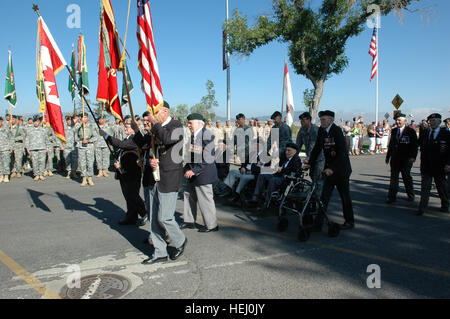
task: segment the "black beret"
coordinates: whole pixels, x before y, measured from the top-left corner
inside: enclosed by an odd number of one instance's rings
[[[450,122],[450,118],[448,118],[444,120],[447,124],[448,123]]]
[[[3,119],[0,115],[0,121],[3,121]]]
[[[271,117],[272,121],[273,120],[277,117],[279,116],[282,117],[282,114],[278,111],[277,111],[273,113]]]
[[[142,117],[145,117],[150,115],[150,113],[151,112],[147,111],[143,113]]]
[[[303,118],[309,119],[311,120],[312,118],[310,113],[309,112],[306,112],[302,113],[299,117],[299,119],[305,119]]]
[[[236,120],[239,120],[241,118],[245,118],[245,115],[241,113],[240,113],[236,115]]]
[[[72,119],[72,116],[66,116],[65,119],[67,120]]]
[[[39,121],[43,118],[41,116],[37,115],[36,114],[33,118],[33,122],[38,121]]]
[[[298,153],[299,149],[299,148],[297,144],[295,143],[289,142],[291,143],[287,143],[286,146],[286,148],[290,148],[295,149]]]
[[[100,118],[98,119],[106,119],[106,115],[102,115],[98,117]]]
[[[327,110],[319,112],[318,116],[320,117],[325,116],[330,116],[334,118],[335,117],[335,113],[329,110]]]
[[[195,120],[205,121],[203,116],[201,114],[197,113],[192,113],[194,114],[190,114],[187,118],[188,121]]]
[[[442,116],[441,115],[437,113],[432,113],[434,114],[429,115],[427,119],[427,120],[434,119],[442,119]]]
[[[164,101],[163,107],[168,108],[166,109],[170,109],[170,106],[168,102]]]
[[[394,120],[396,120],[401,117],[406,118],[406,115],[400,112],[401,113],[398,113],[395,115]]]
[[[124,117],[124,120],[131,119],[131,117],[132,116],[128,115]]]

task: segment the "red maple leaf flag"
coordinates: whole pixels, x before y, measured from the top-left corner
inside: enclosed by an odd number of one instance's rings
[[[47,114],[48,118],[47,121],[53,129],[56,135],[61,141],[66,142],[64,124],[56,81],[55,77],[67,64],[63,56],[42,17],[39,17],[38,22],[38,31],[40,43],[40,62],[42,67]]]

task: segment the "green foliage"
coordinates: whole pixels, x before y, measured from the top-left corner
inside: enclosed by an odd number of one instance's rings
[[[312,107],[314,95],[315,90],[313,89],[305,89],[303,93],[303,98],[304,104],[307,110],[308,110]]]
[[[255,25],[248,27],[248,16],[243,16],[239,11],[234,10],[234,17],[224,24],[224,29],[229,38],[228,52],[248,57],[257,48],[276,40],[288,44],[289,58],[297,74],[306,76],[312,83],[315,88],[313,102],[310,108],[314,118],[318,108],[323,92],[323,83],[334,74],[340,74],[348,66],[348,59],[345,53],[345,47],[348,39],[358,35],[363,31],[366,22],[373,12],[367,12],[368,5],[375,4],[379,6],[381,15],[385,15],[394,10],[400,10],[408,7],[415,0],[322,0],[321,6],[315,9],[311,8],[310,1],[300,0],[273,0],[273,17],[259,16]]]
[[[213,110],[214,107],[218,107],[218,103],[215,97],[215,93],[214,84],[211,80],[208,80],[206,84],[207,93],[208,94],[203,97],[202,98],[200,102],[191,107],[191,113],[197,113],[202,114],[202,115],[207,121],[209,119],[214,120],[216,115],[214,111]]]
[[[177,106],[175,110],[171,110],[171,116],[179,120],[183,125],[187,125],[187,117],[189,114],[189,108],[187,104],[181,104]]]

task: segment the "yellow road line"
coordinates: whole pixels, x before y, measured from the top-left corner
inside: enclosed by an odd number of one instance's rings
[[[447,277],[450,277],[450,272],[438,270],[428,267],[416,265],[380,256],[365,253],[341,247],[334,246],[312,241],[308,241],[303,244],[312,245],[328,249],[342,252],[374,260],[388,263],[416,270],[430,273]],[[297,241],[297,238],[296,238],[278,233],[264,230],[257,229],[249,226],[243,225],[234,224],[229,222],[222,221],[218,221],[219,224],[232,227],[246,230],[263,234],[271,236],[275,236],[284,239],[293,240]]]
[[[1,250],[0,251],[0,261],[9,268],[12,272],[18,276],[46,299],[61,299],[61,297],[56,293],[50,290],[35,277],[27,271],[20,265],[12,259]]]

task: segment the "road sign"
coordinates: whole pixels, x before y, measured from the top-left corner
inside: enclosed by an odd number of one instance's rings
[[[402,112],[400,111],[402,110],[395,110],[393,113],[393,117],[395,120],[396,115]]]
[[[384,116],[386,120],[389,119],[390,115],[389,113],[386,113]]]
[[[403,103],[404,102],[402,98],[397,94],[393,100],[392,103],[397,110],[399,109],[399,108]]]

